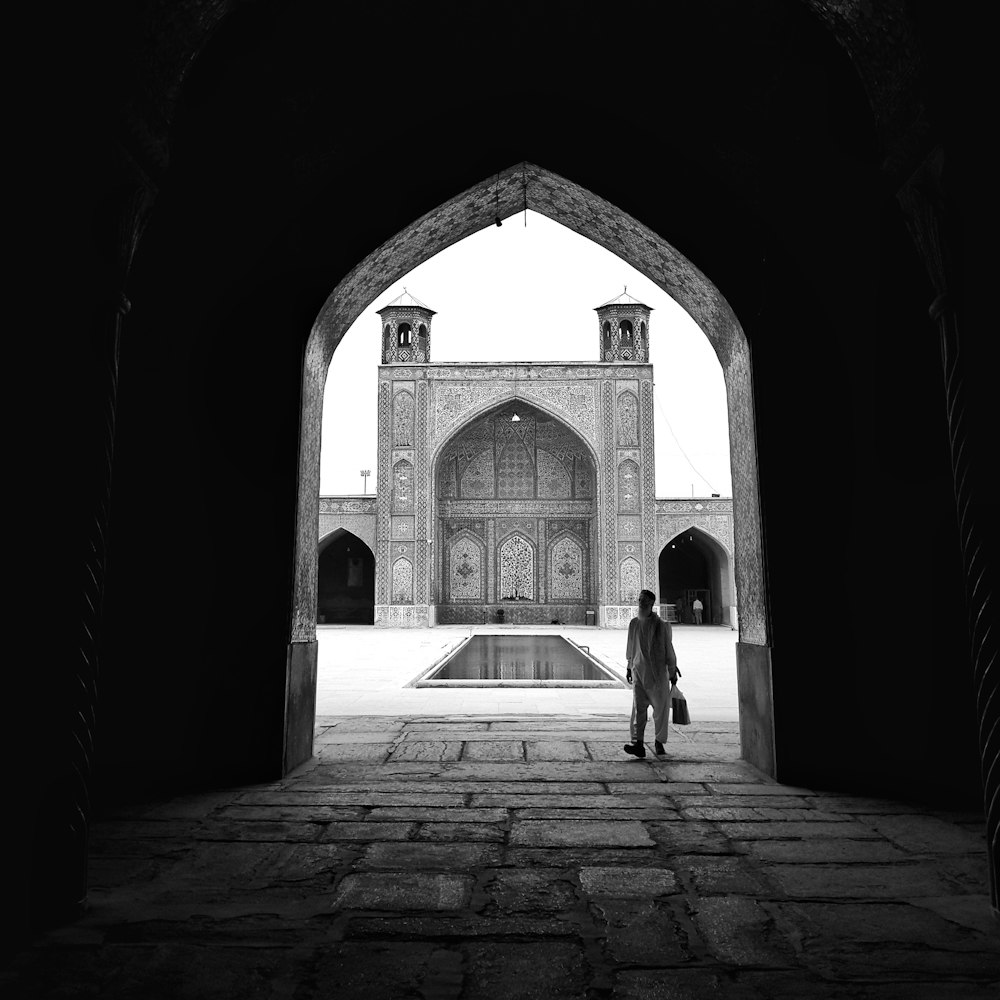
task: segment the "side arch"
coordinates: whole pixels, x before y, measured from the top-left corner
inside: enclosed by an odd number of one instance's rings
[[[660,605],[674,605],[678,620],[685,624],[693,624],[692,594],[696,594],[705,606],[703,623],[738,627],[738,602],[732,554],[723,541],[692,523],[674,533],[661,545],[657,561]]]
[[[326,533],[318,544],[318,571],[316,616],[318,624],[373,624],[375,603],[375,558],[373,550],[363,539],[345,528],[339,527]]]

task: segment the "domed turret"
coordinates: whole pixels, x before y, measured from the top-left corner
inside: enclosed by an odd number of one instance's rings
[[[652,308],[627,294],[627,285],[622,294],[597,307],[600,332],[600,361],[649,363],[649,324]]]
[[[407,292],[404,287],[404,292],[390,303],[378,311],[382,325],[382,364],[406,362],[426,363],[430,361],[430,340],[431,318],[436,312]]]

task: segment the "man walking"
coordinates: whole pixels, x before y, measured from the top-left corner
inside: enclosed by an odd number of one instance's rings
[[[638,617],[632,619],[629,626],[626,655],[628,661],[626,678],[633,686],[633,704],[630,725],[631,743],[624,746],[624,752],[639,758],[645,758],[644,735],[649,708],[653,707],[655,747],[657,756],[665,753],[664,743],[667,739],[672,685],[678,675],[670,625],[654,612],[655,594],[648,590],[642,590],[639,595]]]
[[[699,598],[696,598],[693,603],[692,608],[694,616],[694,624],[698,625],[702,625],[703,604]]]

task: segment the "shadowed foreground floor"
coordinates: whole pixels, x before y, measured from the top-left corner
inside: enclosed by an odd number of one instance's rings
[[[1000,927],[988,914],[984,826],[981,817],[776,785],[739,760],[737,723],[703,723],[672,731],[666,760],[626,758],[622,718],[354,717],[319,718],[315,758],[284,781],[132,807],[96,825],[93,836],[91,909],[80,922],[44,935],[0,974],[3,996],[79,998],[377,998],[694,1000],[705,997],[763,1000],[804,997],[995,1000],[1000,984]]]

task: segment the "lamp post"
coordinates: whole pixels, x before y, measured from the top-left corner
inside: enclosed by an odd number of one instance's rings
[[[363,478],[364,484],[364,493],[367,494],[367,479],[371,474],[370,470],[366,469],[361,469],[360,473]]]

